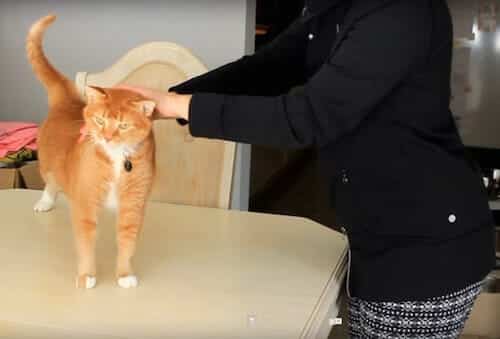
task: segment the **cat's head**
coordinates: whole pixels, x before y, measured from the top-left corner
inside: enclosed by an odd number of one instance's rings
[[[155,103],[133,92],[121,89],[93,87],[86,87],[87,104],[84,110],[85,127],[87,132],[96,143],[109,146],[136,146],[146,139],[151,132],[153,123],[152,116],[155,109]]]

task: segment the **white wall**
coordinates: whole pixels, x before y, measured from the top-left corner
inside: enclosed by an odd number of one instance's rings
[[[0,8],[0,120],[26,120],[40,122],[46,114],[46,95],[40,84],[36,81],[26,60],[24,47],[26,34],[32,22],[49,13],[58,14],[58,20],[47,33],[45,48],[50,59],[64,74],[73,79],[77,71],[100,72],[131,48],[148,41],[172,41],[188,47],[211,69],[253,51],[255,16],[255,0],[114,0],[1,0]],[[240,145],[238,157],[233,207],[246,209],[248,202],[249,147]]]
[[[48,31],[46,39],[46,51],[52,62],[69,77],[73,78],[77,71],[99,71],[108,66],[130,49],[145,42],[156,40],[165,40],[177,42],[191,49],[210,69],[239,57],[246,51],[247,15],[247,7],[246,0],[117,0],[1,0],[0,5],[0,100],[2,104],[1,119],[32,119],[38,121],[44,117],[46,96],[41,87],[36,81],[26,60],[24,48],[25,37],[30,24],[38,18],[49,13],[58,14],[58,20]]]

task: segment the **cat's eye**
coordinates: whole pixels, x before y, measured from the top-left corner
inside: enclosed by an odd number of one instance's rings
[[[129,128],[129,124],[127,123],[120,123],[118,126],[119,129],[121,130],[125,130]]]
[[[98,125],[103,126],[104,124],[104,119],[103,119],[100,117],[95,117],[94,121],[95,119],[95,121]]]

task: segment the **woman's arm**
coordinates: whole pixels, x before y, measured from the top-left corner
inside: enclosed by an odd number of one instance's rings
[[[360,19],[353,27],[335,53],[306,84],[300,93],[279,95],[274,97],[207,93],[196,93],[192,95],[163,94],[143,89],[132,89],[159,102],[157,107],[160,118],[179,118],[189,120],[190,133],[196,137],[214,138],[284,148],[301,148],[313,145],[325,145],[354,130],[407,76],[414,69],[427,58],[432,27],[432,17],[427,2],[416,2],[412,0],[400,0]]]
[[[289,28],[270,43],[251,56],[245,56],[238,60],[180,84],[171,88],[170,91],[182,94],[190,94],[196,92],[207,92],[236,95],[240,94],[270,96],[283,94],[293,87],[305,83],[305,51],[307,44],[307,38],[306,25],[302,23],[302,19],[298,18]]]
[[[241,142],[288,148],[300,148],[312,145],[324,145],[355,129],[361,122],[409,73],[419,62],[423,62],[429,43],[432,22],[429,8],[426,2],[404,0],[395,2],[361,19],[347,35],[346,39],[335,53],[306,84],[301,94],[287,94],[275,97],[253,96],[237,96],[209,93],[197,93],[193,95],[189,107],[189,119],[190,131],[193,136],[223,139]]]

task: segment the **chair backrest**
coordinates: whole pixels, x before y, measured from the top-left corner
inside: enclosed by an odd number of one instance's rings
[[[182,127],[175,121],[155,121],[154,128],[156,147],[156,159],[157,173],[152,193],[151,200],[156,201],[199,206],[222,208],[230,208],[231,188],[236,148],[236,143],[192,137],[187,126]],[[110,87],[120,83],[143,86],[166,91],[172,86],[207,71],[206,67],[187,49],[171,42],[151,42],[133,49],[107,69],[99,73],[79,72],[76,77],[76,85],[84,98],[86,85]]]

